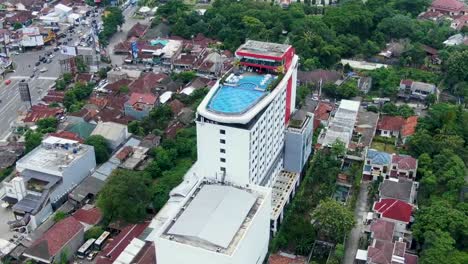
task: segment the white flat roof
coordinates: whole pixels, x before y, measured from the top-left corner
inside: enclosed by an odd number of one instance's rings
[[[168,234],[188,237],[202,240],[223,248],[228,248],[239,229],[257,200],[257,196],[253,193],[230,186],[217,185],[204,185],[172,226],[167,232]]]
[[[92,132],[91,135],[100,135],[106,138],[107,139],[113,140],[117,140],[121,137],[122,131],[126,131],[127,127],[124,125],[112,122],[99,122],[96,127]]]

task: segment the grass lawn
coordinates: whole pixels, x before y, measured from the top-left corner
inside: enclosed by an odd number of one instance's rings
[[[376,149],[376,150],[386,152],[391,154],[392,153],[396,153],[396,149],[394,145],[392,144],[385,143],[373,141],[371,145],[371,148]]]

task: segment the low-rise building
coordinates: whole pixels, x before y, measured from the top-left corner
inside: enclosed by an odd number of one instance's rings
[[[156,95],[149,93],[139,93],[133,92],[129,99],[124,106],[125,115],[130,116],[138,120],[140,120],[149,115],[150,112],[154,107],[158,101]]]
[[[284,169],[291,172],[301,173],[312,151],[313,122],[313,114],[307,112],[303,110],[297,110],[291,117],[289,124],[285,132],[285,140]]]
[[[112,122],[99,122],[96,127],[91,134],[92,135],[100,135],[104,137],[108,142],[110,147],[113,149],[115,149],[125,141],[129,136],[128,130],[126,125],[124,125]]]
[[[408,155],[399,155],[393,154],[392,157],[390,172],[390,177],[397,178],[413,179],[417,176],[416,175],[418,164],[418,160]]]
[[[67,256],[67,260],[71,260],[74,254],[83,243],[84,241],[84,228],[82,224],[73,217],[68,217],[58,222],[48,230],[38,239],[24,252],[23,256],[34,260],[40,263],[54,263],[61,260],[61,255],[64,254]]]
[[[391,179],[386,179],[380,184],[379,191],[379,195],[380,199],[391,198],[399,200],[406,202],[410,204],[415,204],[416,200],[417,193],[418,183],[410,180],[401,179],[397,179],[389,178]]]
[[[3,183],[6,195],[5,197],[11,201],[17,201],[13,206],[13,213],[16,220],[9,222],[10,228],[25,228],[29,230],[33,230],[39,225],[59,207],[62,203],[66,201],[68,193],[82,181],[86,177],[92,173],[96,165],[94,150],[92,146],[81,144],[77,141],[49,136],[42,141],[41,145],[37,147],[18,161],[16,165],[17,176],[8,181]]]
[[[280,252],[273,254],[270,255],[268,260],[268,264],[307,264],[308,262],[306,257],[298,255],[291,254],[283,252],[280,251]]]
[[[400,134],[400,130],[401,130],[405,122],[404,118],[400,116],[391,116],[385,115],[380,118],[377,125],[377,134],[384,137],[394,137],[398,138]]]
[[[437,96],[437,90],[436,85],[432,84],[405,79],[406,80],[401,80],[400,85],[400,96],[404,95],[402,93],[406,94],[409,98],[413,99],[424,100],[428,95],[433,94]]]
[[[463,2],[456,0],[434,0],[428,9],[428,11],[435,12],[439,12],[445,15],[452,16],[456,16],[464,13],[466,10],[465,4]]]
[[[363,171],[363,180],[376,180],[380,176],[385,177],[389,171],[389,167],[391,162],[392,157],[390,154],[372,149],[368,149],[366,154]]]
[[[380,218],[395,224],[395,232],[398,232],[400,237],[403,237],[403,234],[407,233],[409,222],[410,224],[413,207],[412,205],[403,201],[398,200],[389,198],[386,198],[374,203],[373,208],[374,212],[378,214]]]
[[[329,123],[327,128],[323,129],[319,137],[318,142],[323,147],[328,147],[339,141],[345,144],[345,147],[348,148],[352,138],[355,124],[357,120],[357,116],[359,111],[360,101],[342,100],[333,118]]]

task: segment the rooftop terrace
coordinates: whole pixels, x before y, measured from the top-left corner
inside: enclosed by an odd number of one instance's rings
[[[259,101],[268,93],[267,88],[270,83],[278,77],[269,74],[261,75],[263,74],[247,73],[236,75],[232,74],[226,78],[224,84],[220,84],[215,93],[207,105],[207,109],[216,113],[232,115],[233,114],[241,114],[247,111]]]
[[[17,163],[17,169],[20,171],[27,169],[37,170],[44,169],[53,174],[62,174],[62,170],[78,159],[84,156],[87,152],[91,150],[90,146],[81,144],[77,141],[71,140],[50,136],[42,141],[42,144],[20,159]]]
[[[257,41],[253,40],[247,40],[245,44],[241,45],[237,50],[236,53],[240,52],[244,52],[246,53],[263,55],[277,57],[282,57],[283,55],[291,46],[289,45],[273,43]]]

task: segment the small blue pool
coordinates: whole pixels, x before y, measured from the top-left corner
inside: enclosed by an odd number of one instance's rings
[[[254,105],[266,92],[265,90],[275,77],[273,76],[265,80],[265,75],[251,75],[245,76],[240,77],[236,75],[233,80],[229,81],[224,85],[220,85],[218,89],[208,104],[208,109],[217,112],[229,114],[244,112]]]

